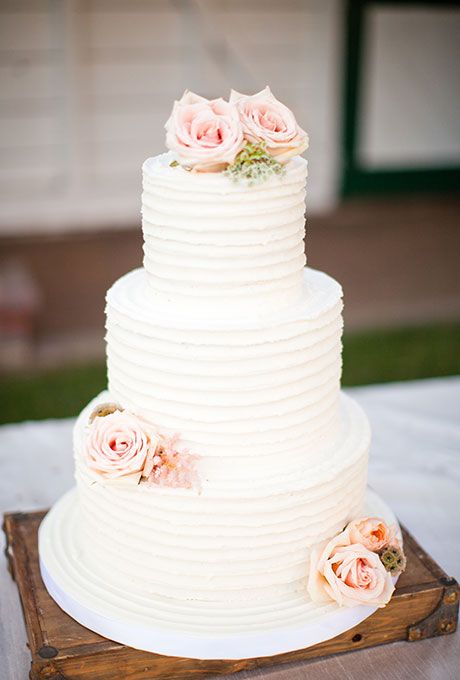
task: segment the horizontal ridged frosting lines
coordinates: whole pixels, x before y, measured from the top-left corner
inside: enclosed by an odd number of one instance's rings
[[[306,583],[311,547],[339,532],[348,521],[361,513],[366,483],[370,432],[366,417],[352,400],[340,394],[342,313],[341,287],[327,275],[304,267],[304,216],[307,163],[299,157],[288,162],[283,175],[253,187],[231,182],[223,173],[193,173],[170,165],[171,155],[164,154],[143,163],[142,219],[144,239],[144,267],[120,278],[107,293],[107,357],[109,389],[86,408],[76,425],[74,446],[79,503],[78,526],[81,549],[81,564],[112,597],[128,599],[138,610],[159,614],[166,626],[176,626],[182,619],[185,604],[203,612],[193,623],[195,630],[222,616],[221,626],[228,626],[228,615],[238,621],[239,606],[270,613],[259,618],[262,627],[289,603],[308,602]],[[85,456],[86,425],[93,407],[104,401],[114,401],[157,426],[165,434],[177,433],[196,459],[197,485],[190,489],[107,481],[89,468]]]
[[[142,219],[144,239],[144,265],[157,304],[172,305],[178,310],[195,317],[210,314],[226,317],[235,313],[249,315],[256,310],[270,312],[297,301],[301,293],[303,268],[306,262],[304,252],[304,220],[307,162],[300,157],[287,163],[284,175],[260,185],[250,186],[234,183],[221,173],[190,173],[179,167],[170,167],[170,153],[146,160],[143,167]]]
[[[369,428],[364,414],[350,398],[342,397],[340,409],[340,426],[336,436],[326,449],[313,451],[302,459],[284,458],[285,477],[279,475],[279,460],[266,461],[267,470],[262,485],[250,483],[256,478],[244,455],[237,451],[231,465],[241,470],[239,487],[228,479],[219,485],[207,485],[199,494],[189,490],[142,486],[125,486],[101,480],[85,466],[83,451],[84,429],[92,404],[83,412],[75,430],[76,474],[80,500],[80,528],[84,549],[82,560],[86,566],[110,575],[109,581],[112,588],[124,587],[126,596],[142,596],[145,601],[161,596],[182,601],[192,599],[210,602],[280,601],[294,593],[304,591],[308,569],[308,556],[313,545],[339,531],[349,519],[361,511],[366,481]],[[104,401],[110,395],[104,394],[94,401]]]
[[[306,269],[304,275],[303,296],[297,305],[284,312],[249,320],[195,322],[176,316],[164,317],[152,303],[145,272],[137,270],[119,280],[107,294],[107,352],[109,391],[120,404],[170,432],[179,432],[189,449],[198,455],[221,458],[235,456],[239,450],[255,460],[260,455],[304,455],[313,447],[324,445],[336,435],[341,367],[341,286],[324,274]],[[259,462],[260,470],[253,469],[258,479],[264,479],[264,461]],[[210,471],[211,478],[221,477],[226,467]]]

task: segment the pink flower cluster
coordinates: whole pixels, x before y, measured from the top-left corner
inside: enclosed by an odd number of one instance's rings
[[[387,571],[380,558],[380,553],[387,548],[394,547],[403,552],[396,534],[396,528],[387,526],[382,519],[367,517],[350,522],[342,532],[330,540],[323,543],[312,551],[307,589],[313,601],[318,602],[336,601],[340,606],[353,606],[361,604],[384,606],[388,603],[394,590],[394,585],[391,573]]]
[[[163,486],[191,488],[196,481],[196,474],[195,465],[197,458],[179,445],[179,435],[176,434],[170,437],[164,436],[160,436],[158,447],[147,456],[144,468],[143,475],[149,482]]]
[[[196,470],[195,465],[197,457],[190,454],[179,445],[179,434],[171,437],[161,433],[143,419],[125,410],[109,406],[106,413],[100,406],[90,419],[86,441],[85,453],[88,466],[101,477],[107,479],[121,479],[137,484],[143,481],[163,486],[191,488],[196,481]]]
[[[209,100],[187,90],[180,100],[175,102],[172,113],[165,126],[167,147],[177,154],[178,162],[185,168],[205,172],[221,171],[234,161],[247,142],[256,143],[263,142],[268,153],[283,163],[293,156],[300,154],[308,147],[308,135],[298,124],[291,110],[275,98],[268,85],[265,89],[253,95],[244,95],[232,90],[229,101],[222,99]]]

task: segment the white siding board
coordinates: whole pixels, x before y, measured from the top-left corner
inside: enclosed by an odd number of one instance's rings
[[[28,100],[45,96],[51,97],[56,96],[56,79],[59,75],[60,71],[60,67],[56,64],[48,63],[37,63],[33,57],[28,58],[18,57],[16,63],[4,64],[0,57],[0,108],[4,101],[22,99]]]
[[[59,132],[57,129],[55,117],[44,115],[42,116],[30,116],[2,117],[0,128],[0,148],[11,148],[46,145],[54,143],[59,140]]]
[[[147,58],[146,62],[134,63],[94,63],[88,69],[88,80],[87,85],[88,91],[100,98],[107,96],[123,96],[138,97],[155,96],[155,93],[161,92],[164,96],[170,96],[172,92],[178,97],[183,84],[183,67],[180,62],[172,63],[167,61],[150,63]]]
[[[282,4],[274,0],[170,0],[63,0],[58,3],[23,0],[17,3],[6,2],[0,18],[8,17],[9,46],[0,45],[0,77],[4,77],[0,95],[0,120],[4,122],[0,146],[0,191],[5,199],[0,221],[0,231],[100,228],[104,226],[139,223],[141,181],[140,166],[146,157],[164,151],[164,126],[173,102],[187,87],[209,97],[226,96],[231,87],[249,93],[270,84],[276,95],[294,109],[300,122],[311,134],[309,197],[310,211],[331,204],[335,197],[337,161],[336,127],[338,63],[337,35],[340,28],[340,0],[285,0]]]
[[[62,35],[60,35],[52,19],[51,13],[39,12],[11,12],[0,11],[0,44],[2,50],[10,50],[14,51],[24,49],[28,50],[35,49],[47,49],[60,47],[62,43]]]
[[[171,12],[156,12],[153,5],[151,10],[146,12],[100,12],[96,11],[89,14],[88,21],[89,28],[88,41],[90,47],[109,48],[116,48],[122,44],[126,49],[132,47],[138,49],[144,46],[148,47],[153,43],[158,45],[166,44],[180,48],[182,41],[182,22],[179,14]]]

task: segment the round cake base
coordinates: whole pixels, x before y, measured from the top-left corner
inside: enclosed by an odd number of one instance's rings
[[[107,638],[134,648],[165,655],[203,659],[238,659],[270,656],[308,647],[332,638],[350,629],[371,615],[378,608],[374,606],[339,607],[333,603],[325,605],[314,604],[299,593],[270,604],[185,602],[181,603],[165,598],[146,597],[126,600],[105,581],[103,573],[97,574],[86,568],[79,543],[78,520],[78,503],[76,489],[72,489],[55,504],[42,522],[39,532],[39,550],[41,574],[49,594],[64,611],[81,624]],[[393,513],[374,491],[367,490],[365,515],[382,517],[389,524],[397,523]]]

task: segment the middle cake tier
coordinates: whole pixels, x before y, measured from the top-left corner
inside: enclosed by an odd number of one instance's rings
[[[145,271],[139,268],[118,280],[107,293],[107,351],[109,392],[118,403],[170,434],[178,433],[190,452],[203,457],[205,481],[214,486],[240,485],[250,472],[261,485],[282,469],[295,471],[298,463],[311,453],[316,456],[336,438],[339,425],[339,402],[341,369],[342,293],[340,285],[322,272],[305,268],[301,301],[282,312],[250,320],[202,321],[173,315],[167,316],[154,306]],[[244,457],[246,463],[242,471],[234,466],[235,456]]]

